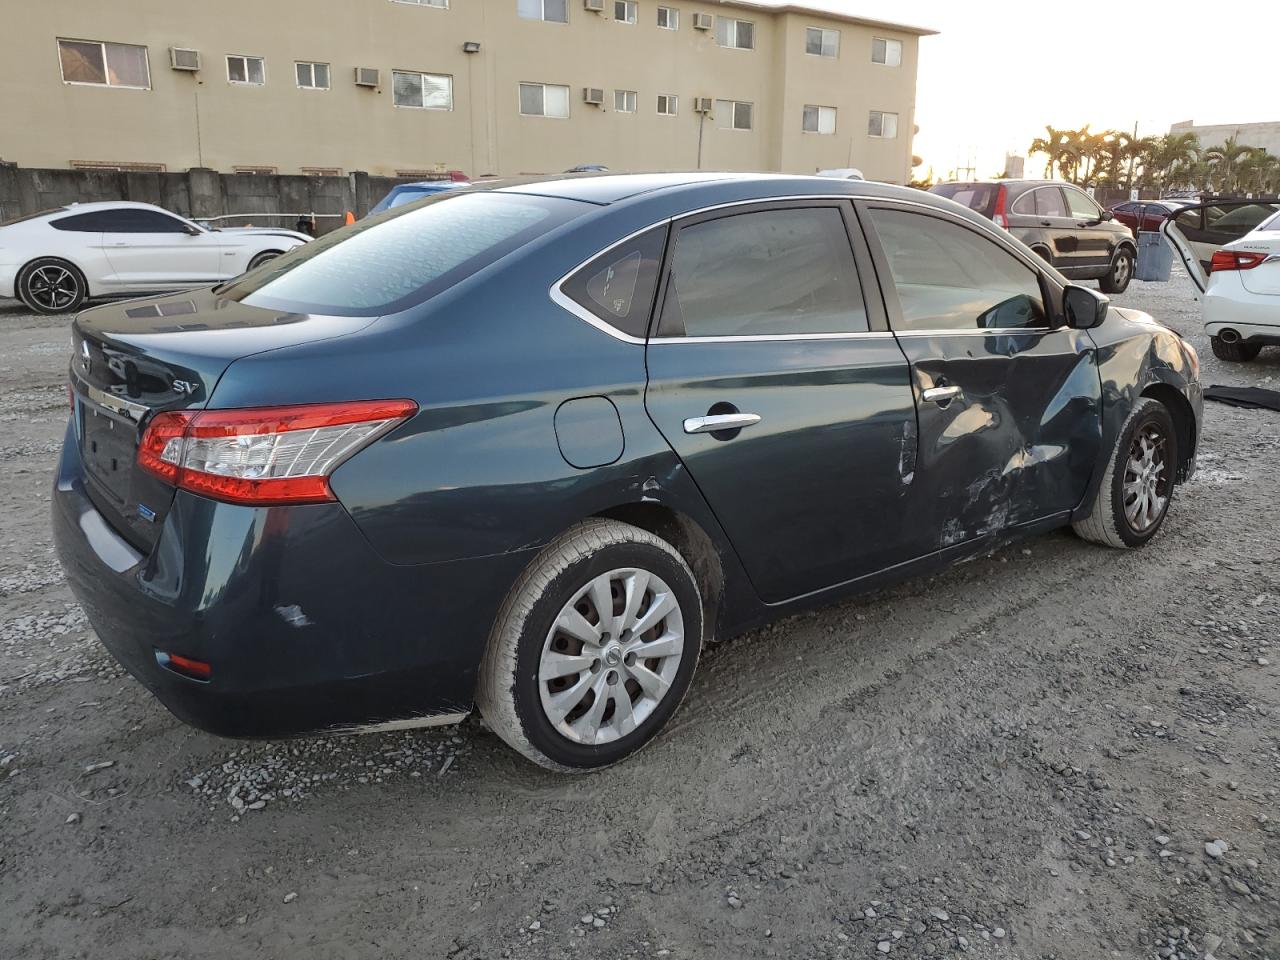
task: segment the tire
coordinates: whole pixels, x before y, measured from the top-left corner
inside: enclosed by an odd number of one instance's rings
[[[1249,362],[1257,357],[1261,349],[1261,344],[1249,344],[1239,340],[1228,344],[1217,336],[1211,336],[1210,341],[1213,354],[1219,359],[1231,362]]]
[[[75,311],[83,304],[88,292],[87,283],[83,274],[75,265],[63,259],[52,257],[38,258],[24,266],[17,277],[16,292],[24,304],[35,313],[51,315]]]
[[[1135,259],[1134,254],[1129,247],[1121,247],[1116,252],[1106,274],[1100,279],[1099,284],[1101,291],[1108,294],[1120,294],[1126,290],[1133,276]]]
[[[1167,515],[1174,491],[1178,462],[1178,438],[1170,410],[1153,398],[1140,398],[1124,423],[1088,518],[1072,524],[1076,534],[1088,541],[1120,549],[1142,547],[1158,533]],[[1153,433],[1160,439],[1158,461],[1146,482],[1140,472],[1131,469],[1132,464],[1139,461],[1141,450],[1140,437],[1151,442]],[[1147,502],[1155,509],[1142,510],[1142,490],[1151,494]],[[1126,511],[1126,502],[1132,497],[1130,511]],[[1131,514],[1137,508],[1136,520]]]
[[[281,255],[281,251],[269,250],[260,252],[251,259],[247,268],[247,272],[255,269],[263,264],[275,259]]]
[[[1031,248],[1033,253],[1035,253],[1038,257],[1051,266],[1053,265],[1053,261],[1051,253],[1046,248],[1037,246]]]
[[[702,600],[696,579],[685,560],[670,544],[645,530],[616,521],[595,518],[575,526],[545,548],[517,580],[497,615],[480,670],[476,702],[488,726],[510,746],[538,765],[564,772],[584,772],[614,764],[646,745],[673,716],[689,687],[700,653],[703,631]],[[598,630],[595,596],[604,596],[592,586],[607,582],[617,636]],[[627,625],[660,615],[636,640]],[[662,657],[636,657],[632,650],[663,650]],[[603,642],[591,645],[581,637],[602,633]],[[633,608],[627,601],[633,590],[644,584]],[[559,627],[560,622],[572,624],[576,634]]]

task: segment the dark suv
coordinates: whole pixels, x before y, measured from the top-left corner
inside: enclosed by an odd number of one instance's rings
[[[1107,293],[1122,293],[1133,275],[1136,251],[1133,235],[1129,228],[1115,221],[1112,213],[1103,209],[1084,191],[1068,183],[1044,180],[1000,180],[975,182],[954,182],[935,185],[930,192],[949,198],[992,220],[1024,243],[1063,274],[1071,279],[1098,279],[1101,290]]]

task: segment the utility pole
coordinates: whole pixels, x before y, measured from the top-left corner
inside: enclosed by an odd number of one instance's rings
[[[1131,191],[1134,186],[1136,155],[1136,146],[1138,138],[1138,121],[1135,120],[1134,126],[1133,137],[1131,142],[1130,157],[1128,176],[1128,186]]]

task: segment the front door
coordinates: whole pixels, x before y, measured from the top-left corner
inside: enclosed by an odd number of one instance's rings
[[[883,304],[869,281],[872,271],[860,233],[847,231],[853,214],[850,202],[806,199],[722,210],[676,223],[668,249],[657,326],[647,345],[648,413],[689,471],[723,527],[757,592],[765,602],[777,602],[864,575],[909,557],[900,533],[906,524],[915,454],[915,412],[906,359],[884,323]]]
[[[1077,238],[1081,266],[1087,268],[1091,274],[1096,275],[1099,269],[1110,264],[1112,253],[1111,246],[1114,235],[1110,230],[1098,229],[1104,221],[1102,208],[1090,197],[1082,191],[1072,186],[1064,186],[1063,190],[1074,226],[1074,234]]]
[[[1094,346],[1086,334],[1055,323],[1056,307],[1045,295],[1053,293],[1030,263],[983,232],[946,217],[885,202],[868,202],[866,209],[873,229],[872,250],[888,304],[889,318],[911,366],[919,417],[919,455],[912,489],[911,536],[922,554],[1072,510],[1082,499],[1101,445],[1101,391]]]
[[[111,267],[111,286],[123,291],[160,291],[216,282],[227,277],[220,270],[220,250],[217,235],[189,225],[184,221],[160,211],[141,208],[122,208],[112,210],[102,238],[104,252]]]

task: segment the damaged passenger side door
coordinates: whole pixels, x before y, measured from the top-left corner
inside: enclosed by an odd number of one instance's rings
[[[999,533],[1008,528],[1060,516],[1080,503],[1099,456],[1101,437],[1101,393],[1094,345],[1086,332],[1070,329],[1061,321],[1060,290],[1025,258],[957,218],[908,205],[868,200],[863,209],[872,229],[869,238],[890,321],[910,365],[918,416],[918,457],[913,489],[912,533],[925,553]]]

